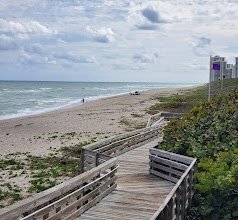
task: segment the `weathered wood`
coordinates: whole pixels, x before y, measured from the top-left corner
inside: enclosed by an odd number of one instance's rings
[[[153,148],[151,149],[150,150],[150,154],[167,159],[179,162],[189,165],[190,165],[194,158],[193,158],[186,156],[177,154],[170,152],[169,152],[162,150]]]
[[[141,219],[145,220],[150,218],[156,211],[167,195],[172,189],[175,184],[157,177],[148,173],[149,164],[149,160],[148,156],[149,152],[149,148],[153,147],[157,144],[156,140],[133,149],[117,157],[119,166],[117,173],[117,189],[101,201],[95,206],[90,209],[76,219],[81,220],[92,219],[96,220],[109,219],[116,220]]]
[[[151,161],[155,162],[153,163],[158,163],[170,166],[171,167],[176,168],[176,169],[184,171],[187,170],[188,166],[177,162],[171,160],[158,157],[154,155],[150,155],[150,157],[149,157]]]
[[[12,208],[2,209],[4,213],[0,215],[0,219],[16,219],[26,214],[27,216],[23,218],[24,220],[35,219],[74,219],[93,206],[116,188],[115,177],[116,168],[116,160],[110,156],[116,156],[127,152],[130,156],[130,161],[122,161],[121,165],[124,169],[124,175],[138,175],[143,170],[149,170],[144,168],[143,163],[140,162],[144,153],[135,155],[128,151],[138,147],[150,141],[162,133],[162,128],[165,115],[159,114],[150,119],[150,127],[153,123],[153,127],[145,128],[107,139],[99,143],[94,143],[81,149],[81,173],[80,178],[75,178],[63,184],[63,187],[57,186],[43,192],[35,198],[29,199],[12,206],[17,208],[11,209]],[[186,173],[188,166],[193,158],[187,158],[161,151],[157,156],[152,149],[150,158],[152,162],[147,164],[151,166],[150,173],[176,183],[180,182],[184,175],[183,170]],[[143,191],[135,198],[129,198],[125,201],[123,195],[123,202],[117,204],[113,207],[109,201],[108,211],[115,212],[115,207],[118,213],[121,208],[123,212],[118,216],[122,219],[126,219],[127,215],[123,215],[127,210],[129,216],[134,216],[129,210],[137,213],[142,210],[137,219],[144,219],[145,216],[151,215],[157,210],[157,206],[152,208],[154,200],[143,200],[144,203],[134,204],[143,193],[149,197],[157,193],[156,187],[144,183],[137,178],[135,183],[133,177],[133,182],[127,187],[131,193],[136,192],[141,189]],[[179,209],[180,216],[184,216],[185,210],[190,202],[190,198],[192,194],[190,183],[194,181],[192,177],[186,176],[181,184],[178,191],[174,191],[174,193],[161,212],[168,219],[174,219],[175,210]],[[175,197],[180,198],[178,208],[175,204]],[[167,118],[175,116],[167,114]],[[133,165],[137,161],[137,168]],[[142,205],[149,204],[146,208]],[[155,197],[160,199],[161,195]],[[114,215],[111,219],[116,219]],[[147,195],[146,190],[150,193]],[[151,176],[152,179],[157,178]]]
[[[156,168],[155,170],[160,169],[158,170],[162,170],[171,174],[175,174],[176,176],[180,178],[182,176],[183,172],[181,171],[179,171],[170,167],[164,166],[163,165],[152,162],[149,163],[152,168],[153,166],[153,169]]]
[[[24,220],[31,219],[31,217],[41,215],[47,212],[47,210],[54,210],[56,205],[62,205],[73,201],[81,194],[91,189],[100,182],[104,182],[106,180],[104,179],[110,178],[108,182],[102,184],[104,185],[107,183],[109,183],[114,182],[116,178],[115,176],[116,170],[117,172],[117,167],[93,181],[87,184],[67,195],[59,200],[55,201],[55,202],[50,204],[47,206],[40,209],[24,218],[23,218]],[[89,197],[86,193],[81,199],[83,202],[86,198],[87,196],[87,198]],[[59,213],[63,214],[63,211],[61,211],[56,215],[59,216]],[[69,204],[67,207],[67,211],[70,206]]]
[[[110,143],[116,142],[120,140],[125,139],[129,137],[131,137],[138,134],[142,134],[144,132],[150,131],[156,129],[158,127],[162,127],[159,125],[155,127],[151,127],[139,129],[131,132],[129,132],[125,134],[118,135],[108,138],[107,139],[100,142],[90,144],[83,148],[86,148],[90,150],[95,150],[107,145],[112,144]]]
[[[0,219],[3,220],[7,220],[16,219],[20,217],[22,217],[23,213],[29,212],[29,211],[34,209],[42,205],[46,204],[50,201],[65,194],[70,191],[78,187],[85,182],[89,181],[94,177],[99,175],[99,174],[104,172],[111,167],[116,165],[117,158],[113,158],[95,168],[71,179],[63,183],[42,192],[34,196],[21,201],[8,207],[1,209]]]
[[[116,187],[116,184],[113,185],[105,191],[96,197],[91,201],[90,202],[79,209],[77,210],[73,213],[65,218],[66,219],[68,220],[72,219],[72,220],[79,216],[80,215],[93,206],[101,200],[106,196],[112,192]]]
[[[168,175],[162,173],[152,169],[149,169],[149,171],[150,173],[162,178],[172,182],[175,183],[177,183],[179,179]]]
[[[162,131],[162,128],[158,127],[156,130],[156,128],[153,130],[149,129],[151,130],[142,133],[131,136],[121,140],[119,140],[110,144],[96,149],[99,152],[104,154],[109,155],[113,152],[114,152],[118,149],[119,151],[120,149],[123,145],[128,143],[128,146],[131,146],[136,144],[145,139],[145,140],[150,138],[147,137],[150,135],[154,136],[161,131]]]
[[[185,218],[185,214],[186,208],[191,202],[191,196],[192,186],[189,185],[191,181],[191,180],[188,179],[194,174],[192,172],[194,168],[196,161],[197,160],[193,158],[189,165],[184,171],[182,175],[172,190],[164,201],[163,203],[151,219],[151,220],[160,219],[166,219],[171,220],[169,219],[184,220]],[[176,167],[176,162],[179,168],[180,167],[179,169],[183,168],[184,169],[186,165],[183,164],[185,163],[178,165],[183,161],[179,162],[171,161],[173,163],[168,163],[168,159],[160,158],[158,157],[161,156],[173,159],[176,158],[182,159],[182,157],[172,154],[171,157],[167,157],[168,152],[163,152],[155,150],[153,150],[149,151],[154,153],[152,154],[159,154],[157,155],[150,155],[150,161],[151,159],[150,168],[150,172],[155,175],[157,175],[163,178],[168,179],[172,177],[171,175],[167,175],[163,173],[158,172],[154,171],[161,165],[159,164],[154,167],[153,166],[154,161],[156,161],[160,163],[165,164],[170,166],[168,170],[167,168],[167,173],[171,167],[171,164],[175,169]],[[170,209],[174,210],[174,206],[175,206],[175,211],[169,212],[169,213],[173,213],[172,217],[167,218],[168,210],[166,215],[164,210]],[[191,159],[185,157],[185,161],[188,162],[188,159]],[[171,207],[170,208],[172,202],[174,205]],[[175,199],[175,201],[171,201]],[[165,175],[164,177],[162,176]]]

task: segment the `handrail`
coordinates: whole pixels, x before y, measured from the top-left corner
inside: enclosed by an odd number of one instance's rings
[[[161,123],[157,123],[156,125],[131,132],[113,137],[98,143],[94,143],[82,148],[81,155],[81,161],[82,173],[79,175],[65,182],[12,205],[5,208],[1,209],[0,220],[8,220],[22,218],[25,220],[32,219],[57,219],[61,217],[65,217],[70,219],[75,218],[97,203],[116,188],[116,184],[115,182],[116,178],[115,174],[117,170],[117,159],[113,157],[139,146],[155,138],[162,130]],[[158,121],[163,123],[163,120]],[[100,150],[104,149],[101,153]]]
[[[104,146],[120,140],[127,139],[125,138],[131,137],[135,135],[143,133],[147,131],[150,131],[156,129],[154,128],[161,125],[158,125],[154,127],[147,127],[133,131],[125,133],[126,134],[117,135],[113,136],[99,142],[93,143],[88,145],[82,148],[88,148],[86,149],[94,150],[101,146]]]
[[[168,120],[172,118],[179,118],[183,116],[183,113],[179,113],[165,112],[162,112],[158,113],[154,115],[152,115],[149,119],[146,127],[152,127],[161,122],[164,120]]]
[[[81,153],[81,172],[85,172],[85,171],[89,170],[97,165],[100,158],[108,157],[110,158],[115,157],[121,154],[140,146],[157,137],[160,132],[162,132],[162,128],[160,124],[157,125],[157,126],[144,129],[140,129],[140,133],[136,132],[130,132],[131,136],[130,137],[127,133],[126,138],[115,141],[110,143],[110,141],[108,144],[108,140],[100,142],[98,145],[96,144],[88,146],[82,148]]]
[[[67,181],[58,185],[19,202],[5,208],[1,209],[0,220],[8,220],[21,218],[25,216],[24,220],[25,219],[34,219],[27,216],[38,215],[38,209],[41,212],[43,217],[48,219],[52,218],[51,217],[48,212],[52,212],[52,207],[55,216],[62,210],[66,209],[67,210],[71,208],[68,199],[65,203],[61,203],[63,199],[73,195],[79,193],[79,195],[75,196],[71,201],[73,209],[72,213],[77,212],[84,210],[85,211],[92,206],[89,205],[85,206],[84,203],[89,203],[91,196],[98,198],[93,201],[97,201],[103,196],[98,195],[99,191],[105,196],[109,193],[116,188],[115,177],[115,173],[118,167],[117,164],[117,158],[111,158],[111,159],[100,165],[90,170]],[[94,189],[96,189],[93,194],[89,194],[83,190],[85,187],[90,186],[90,182],[98,186]],[[105,183],[101,179],[100,175],[104,175],[104,171],[109,174],[104,177],[111,176]],[[74,207],[74,203],[81,203],[76,207]],[[51,203],[54,203],[54,206],[50,206]],[[104,184],[110,184],[108,186]],[[106,170],[110,169],[110,171]]]
[[[112,145],[120,146],[122,146],[120,145],[128,141],[136,139],[141,137],[145,137],[146,135],[151,134],[151,133],[156,131],[160,131],[162,130],[161,126],[157,126],[159,127],[155,128],[152,130],[147,131],[141,134],[137,134],[133,136],[120,140],[117,141],[105,146],[96,149],[98,153],[99,152],[106,152],[104,151],[110,149],[114,146]],[[107,152],[106,155],[108,155]],[[131,145],[133,145],[132,143]]]
[[[87,190],[94,185],[99,181],[100,181],[104,179],[113,173],[115,173],[119,166],[117,165],[116,167],[109,172],[103,175],[92,182],[89,183],[67,195],[61,198],[61,199],[54,202],[45,207],[42,208],[38,210],[33,213],[32,213],[26,217],[22,218],[22,220],[26,220],[30,219],[40,213],[44,210],[52,207],[56,205],[60,202],[60,203],[65,200],[69,198],[77,193]]]
[[[173,172],[171,167],[167,163],[167,166],[162,165],[163,161],[158,161],[160,162],[156,168],[161,168],[162,175],[158,172],[153,172],[153,168],[150,168],[150,173],[155,175],[166,179],[172,182],[176,182],[176,185],[173,188],[162,204],[150,220],[162,220],[167,219],[165,220],[180,219],[185,219],[185,212],[187,207],[191,205],[191,201],[193,194],[194,171],[197,158],[192,158],[156,149],[151,149],[155,155],[157,150],[157,152],[161,152],[171,156],[169,160],[173,162],[176,160],[175,157],[178,156],[177,160],[181,162],[184,157],[183,165],[190,163],[189,165],[177,181],[177,183],[175,178],[170,175],[176,174],[178,177],[179,173]],[[177,170],[179,169],[174,169]],[[168,174],[163,174],[166,173]]]

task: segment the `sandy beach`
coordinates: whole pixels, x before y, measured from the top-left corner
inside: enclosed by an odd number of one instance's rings
[[[49,149],[55,148],[59,148],[63,146],[70,146],[82,141],[88,141],[92,139],[96,140],[104,138],[138,128],[144,126],[150,116],[144,110],[159,101],[154,98],[171,94],[182,93],[192,89],[190,88],[170,88],[168,89],[155,89],[142,92],[141,95],[136,96],[128,94],[106,98],[90,102],[87,102],[82,105],[75,107],[32,116],[4,120],[0,121],[0,154],[3,156],[12,153],[21,152],[29,152],[34,155],[43,155],[47,154]],[[73,133],[74,135],[68,136]]]
[[[150,116],[145,110],[154,104],[158,102],[158,97],[190,91],[194,88],[164,89],[155,89],[141,92],[141,95],[133,95],[127,94],[96,100],[98,101],[86,102],[78,107],[69,108],[32,116],[4,120],[0,121],[0,165],[1,169],[0,190],[3,194],[0,203],[0,208],[4,207],[61,183],[79,174],[79,159],[81,146],[104,139],[111,136],[118,134],[145,127]]]

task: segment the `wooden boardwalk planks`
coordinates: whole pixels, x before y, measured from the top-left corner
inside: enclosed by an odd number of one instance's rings
[[[159,178],[149,174],[149,148],[155,146],[158,139],[128,152],[117,157],[119,165],[120,166],[117,173],[117,189],[110,194],[93,207],[76,219],[81,220],[87,220],[124,219],[145,219],[143,220],[150,219],[162,203],[173,188],[174,184],[168,181]]]

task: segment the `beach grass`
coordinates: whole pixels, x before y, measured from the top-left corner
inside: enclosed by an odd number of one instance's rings
[[[158,102],[150,107],[146,110],[147,113],[152,115],[161,112],[159,111],[178,112],[182,112],[182,113],[190,111],[195,104],[199,104],[199,103],[208,101],[208,84],[206,84],[196,88],[191,91],[180,94],[176,94],[168,96],[161,96],[154,98],[159,101]],[[219,82],[213,82],[211,85],[211,96],[222,93],[227,93],[238,87],[238,79],[231,79],[229,80],[224,80],[223,83]]]
[[[84,135],[87,136],[86,140],[79,140],[82,136],[83,132],[70,132],[63,134],[56,132],[48,134],[47,138],[45,134],[40,137],[49,142],[53,140],[62,142],[61,143],[65,146],[50,148],[47,155],[36,156],[29,153],[23,153],[17,152],[14,154],[9,154],[5,156],[5,158],[0,159],[0,172],[1,176],[0,187],[0,208],[10,205],[30,195],[43,191],[71,178],[80,174],[80,156],[82,147],[97,141],[97,138],[104,138],[105,134],[104,132],[99,132],[94,135],[85,131]],[[73,139],[78,140],[75,144],[66,144]],[[25,184],[18,184],[19,180],[23,180]]]

